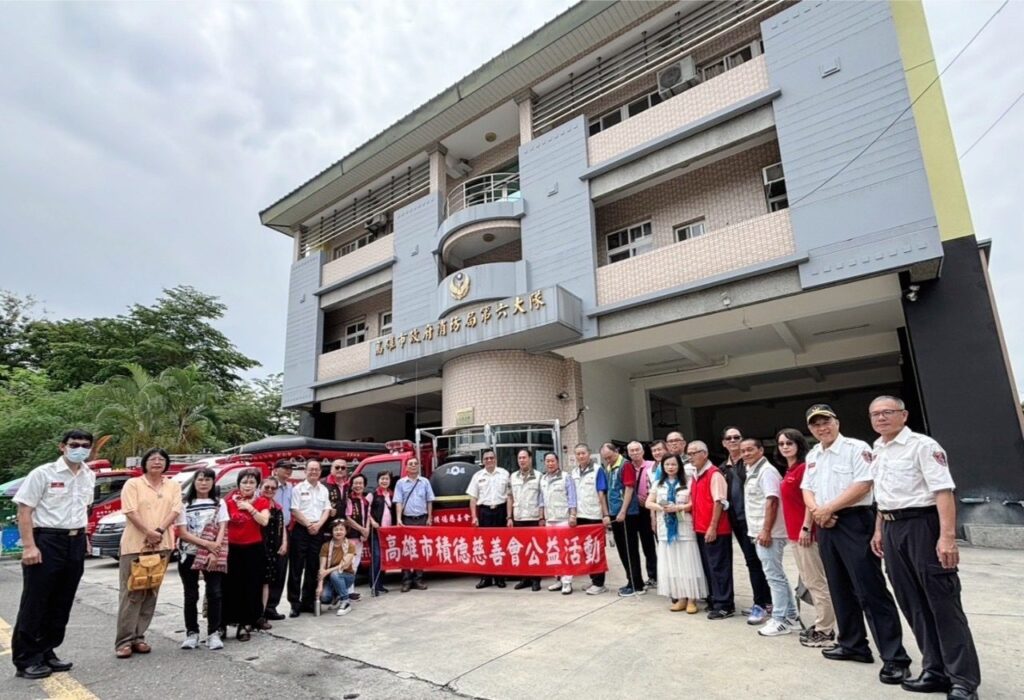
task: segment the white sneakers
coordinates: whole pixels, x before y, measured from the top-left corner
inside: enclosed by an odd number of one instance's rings
[[[207,642],[207,646],[209,650],[221,650],[224,646],[219,633],[215,632],[208,636]]]
[[[337,609],[336,616],[342,616],[346,615],[351,612],[352,606],[347,600],[342,603],[340,607]]]
[[[563,589],[564,586],[565,585],[557,581],[549,586],[548,587],[548,591],[555,592]]]
[[[585,590],[586,595],[598,595],[607,592],[607,588],[603,586],[599,586],[594,583]]]
[[[790,625],[785,621],[770,619],[764,626],[758,629],[758,635],[769,637],[780,636],[789,634],[793,631]]]
[[[572,583],[566,582],[561,584],[561,593],[564,595],[568,595],[573,592]]]
[[[199,635],[195,633],[191,633],[186,636],[185,640],[181,644],[180,648],[184,650],[189,650],[196,649],[199,644]]]

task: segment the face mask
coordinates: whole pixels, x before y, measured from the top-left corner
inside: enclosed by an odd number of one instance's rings
[[[80,463],[85,461],[88,457],[91,451],[91,447],[74,447],[66,450],[66,456],[69,461],[75,463]]]

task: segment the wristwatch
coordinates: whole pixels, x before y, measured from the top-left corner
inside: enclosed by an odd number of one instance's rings
[[[155,532],[156,531],[162,535],[165,534],[165,529],[161,527],[159,527],[155,528]]]
[[[803,526],[802,529],[802,531],[809,533],[811,532],[811,528],[807,527],[808,526]]]

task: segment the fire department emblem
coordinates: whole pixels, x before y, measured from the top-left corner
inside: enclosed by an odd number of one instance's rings
[[[932,453],[935,461],[939,464],[944,467],[948,467],[947,459],[946,455],[943,451],[939,450]]]
[[[470,287],[470,278],[465,272],[458,272],[453,277],[449,285],[449,289],[451,296],[454,300],[461,300],[469,293]]]
[[[862,456],[867,463],[872,463],[874,459],[874,454],[870,451],[864,450],[866,451],[862,451]]]

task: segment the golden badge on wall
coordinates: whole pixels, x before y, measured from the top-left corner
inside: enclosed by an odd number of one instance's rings
[[[449,288],[451,296],[454,300],[461,300],[469,294],[470,286],[470,278],[465,272],[458,272],[453,277],[450,283]]]

